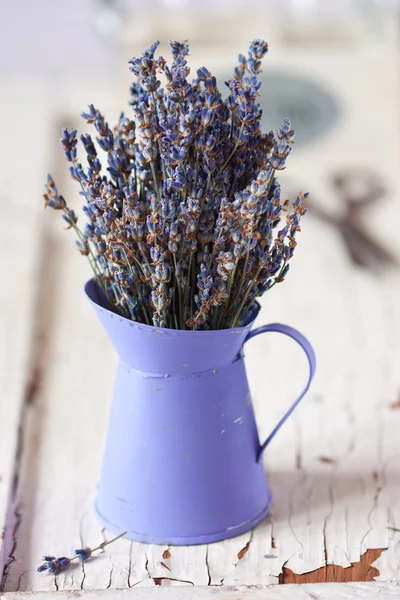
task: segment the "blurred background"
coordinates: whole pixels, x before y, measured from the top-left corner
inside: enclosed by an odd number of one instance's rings
[[[287,172],[281,178],[289,193],[300,188],[311,192],[310,207],[317,219],[330,222],[340,235],[351,262],[369,267],[393,264],[400,253],[397,219],[390,216],[399,191],[400,79],[399,2],[392,0],[267,0],[261,2],[210,0],[74,0],[54,2],[50,0],[24,1],[2,3],[0,26],[0,75],[2,83],[1,105],[4,116],[1,141],[6,168],[2,176],[1,210],[18,210],[36,212],[33,203],[40,203],[41,184],[48,169],[55,175],[62,191],[66,194],[67,174],[61,149],[57,146],[62,125],[82,127],[79,115],[91,101],[113,121],[121,110],[128,110],[130,76],[127,61],[157,39],[161,41],[160,53],[168,55],[168,39],[188,39],[191,47],[190,63],[194,70],[204,64],[222,81],[230,77],[238,52],[245,52],[249,41],[256,37],[266,38],[270,47],[264,66],[262,96],[265,128],[277,128],[285,116],[290,118],[297,132],[296,144]],[[38,196],[26,202],[27,187]],[[24,164],[24,183],[20,178],[21,160]],[[21,143],[28,153],[22,160]]]

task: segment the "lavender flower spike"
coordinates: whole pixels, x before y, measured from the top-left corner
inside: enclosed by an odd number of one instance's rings
[[[107,542],[102,542],[100,545],[93,549],[86,547],[75,550],[75,554],[70,558],[63,556],[58,558],[48,555],[43,556],[43,563],[37,569],[38,572],[42,572],[46,571],[54,575],[58,575],[63,570],[67,569],[73,560],[78,560],[82,563],[86,561],[91,557],[93,553],[99,550],[103,550],[108,545],[114,542],[124,536],[126,532],[125,532]]]
[[[84,548],[83,548],[75,550],[75,555],[78,555],[79,557],[79,561],[83,563],[84,562],[90,558],[92,554],[92,551],[90,547],[86,547]]]
[[[88,258],[95,280],[115,312],[126,318],[157,327],[200,330],[228,328],[244,323],[252,313],[257,298],[285,279],[295,250],[307,195],[300,194],[291,209],[281,194],[278,178],[279,171],[285,169],[293,146],[295,132],[287,118],[278,130],[262,133],[262,110],[260,102],[262,64],[269,46],[262,38],[251,41],[247,53],[241,54],[233,77],[225,83],[229,92],[226,99],[210,69],[201,66],[190,80],[189,47],[188,41],[171,41],[172,62],[156,56],[158,40],[128,63],[135,80],[131,87],[131,108],[120,116],[114,128],[92,103],[82,115],[86,124],[94,127],[94,136],[64,129],[61,142],[71,176],[78,184],[87,224],[80,230],[75,213],[58,191],[52,177],[48,176],[44,197],[46,206],[60,211],[65,222],[75,234],[78,251]],[[74,558],[89,559],[88,549],[82,547]],[[86,157],[79,158],[78,145]],[[279,225],[283,215],[286,221]]]
[[[49,556],[44,556],[42,561],[44,561],[42,565],[38,567],[37,571],[39,572],[48,571],[49,573],[57,575],[61,571],[69,566],[71,559],[65,557],[61,557],[57,558]]]

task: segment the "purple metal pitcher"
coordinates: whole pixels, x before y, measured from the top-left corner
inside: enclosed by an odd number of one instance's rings
[[[246,327],[209,331],[184,331],[158,328],[130,321],[108,310],[92,279],[86,285],[85,290],[119,355],[119,360],[102,471],[97,494],[96,511],[101,522],[108,529],[117,533],[127,532],[126,537],[133,540],[156,544],[187,545],[213,542],[238,535],[251,529],[268,514],[271,496],[261,458],[263,451],[308,390],[315,371],[315,355],[310,343],[296,330],[284,325],[272,324],[250,331],[258,309]],[[272,331],[288,335],[301,345],[307,356],[310,370],[306,387],[263,444],[260,444],[245,370],[243,345],[257,334]]]

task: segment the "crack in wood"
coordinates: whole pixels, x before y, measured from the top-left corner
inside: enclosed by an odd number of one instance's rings
[[[162,567],[166,569],[170,572],[171,572],[171,569],[165,562],[161,561],[160,564]]]
[[[330,564],[306,573],[297,574],[285,566],[282,567],[282,571],[279,576],[279,584],[286,584],[318,583],[327,582],[362,582],[373,581],[380,573],[378,569],[372,566],[372,563],[376,561],[387,548],[381,548],[379,549],[369,549],[360,557],[360,561],[351,563],[350,567],[343,567],[339,565]]]
[[[109,579],[108,585],[107,585],[106,589],[110,589],[112,584],[113,568],[113,567],[111,564]]]
[[[83,590],[84,586],[84,582],[86,577],[85,565],[83,561],[80,561],[80,564],[82,573],[82,577],[80,585],[80,589]],[[81,518],[79,529],[80,547],[83,548],[85,547],[84,541],[83,530],[83,521]]]
[[[154,579],[153,578],[150,572],[149,567],[149,558],[146,549],[145,556],[145,570],[147,573],[149,578],[152,579]]]
[[[324,519],[323,532],[323,542],[324,554],[325,566],[329,565],[328,564],[328,558],[327,535],[327,528],[328,522],[332,516],[334,509],[334,488],[333,483],[335,475],[335,471],[333,470],[330,476],[330,481],[328,489],[328,494],[330,506],[329,512]]]
[[[80,585],[80,589],[83,590],[84,588],[84,584],[86,576],[86,574],[85,567],[83,562],[81,562],[82,576],[81,582]]]
[[[207,571],[208,579],[208,584],[206,585],[210,586],[211,584],[212,579],[211,574],[209,560],[209,545],[207,545],[205,557],[205,562]]]
[[[361,540],[360,545],[360,551],[361,553],[366,539],[373,529],[372,516],[375,511],[377,508],[378,504],[379,496],[382,490],[382,487],[378,485],[375,492],[373,499],[373,503],[368,515],[368,522],[369,528]]]
[[[23,577],[26,573],[26,571],[25,571],[21,573],[18,579],[17,590],[16,590],[17,592],[20,591],[21,586],[21,582]]]
[[[327,540],[326,531],[328,519],[330,517],[326,516],[324,520],[323,533],[323,544],[324,556],[325,566],[329,565],[328,564],[328,559]]]
[[[132,549],[133,543],[132,541],[130,542],[129,553],[128,567],[127,584],[128,588],[132,587],[131,584],[132,564]]]
[[[368,536],[373,530],[372,516],[377,509],[380,495],[386,484],[385,465],[382,465],[383,444],[384,428],[384,423],[382,415],[382,411],[378,411],[376,420],[378,424],[377,431],[377,457],[381,467],[380,471],[373,471],[372,474],[373,481],[375,485],[375,491],[371,510],[369,511],[368,518],[369,529],[368,530],[361,540],[360,545],[360,554],[361,554],[365,545],[364,543]]]
[[[8,576],[9,569],[12,563],[16,561],[16,557],[15,554],[17,546],[17,538],[18,530],[20,526],[22,519],[22,514],[19,506],[16,506],[14,512],[14,526],[12,534],[12,546],[10,550],[8,560],[3,570],[2,579],[0,583],[0,593],[4,591],[6,584]],[[16,489],[18,481],[18,475],[16,474],[14,478],[14,489]]]

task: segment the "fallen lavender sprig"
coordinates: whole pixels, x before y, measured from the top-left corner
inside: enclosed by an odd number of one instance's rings
[[[289,201],[282,201],[277,172],[284,169],[294,141],[294,131],[288,119],[276,132],[263,133],[260,128],[262,112],[259,102],[261,62],[269,47],[263,40],[253,40],[246,57],[241,54],[233,78],[226,82],[229,95],[225,100],[218,88],[216,79],[205,66],[198,69],[196,78],[189,82],[190,70],[186,60],[189,50],[187,43],[171,42],[172,64],[155,55],[159,43],[155,42],[141,57],[130,59],[130,68],[137,80],[131,87],[131,116],[121,115],[118,124],[112,130],[98,109],[92,105],[81,115],[95,130],[95,141],[88,133],[80,136],[86,155],[87,168],[79,161],[77,131],[64,129],[61,141],[72,178],[79,183],[88,222],[82,231],[77,216],[60,194],[50,175],[46,184],[45,205],[60,211],[69,229],[76,231],[78,251],[88,258],[95,279],[113,310],[130,319],[155,326],[179,329],[217,329],[234,327],[248,322],[257,298],[285,279],[294,250],[301,217],[306,211],[302,204],[307,195],[300,193],[289,211]],[[287,220],[282,228],[277,227],[285,212]],[[96,143],[107,163],[102,165]],[[162,89],[160,75],[167,82]]]
[[[106,546],[114,542],[124,536],[128,532],[125,532],[110,540],[103,542],[98,546],[92,549],[90,547],[86,547],[75,550],[75,555],[70,558],[66,557],[61,557],[57,558],[54,556],[47,555],[43,556],[43,564],[38,567],[37,571],[42,572],[46,571],[52,574],[56,575],[69,567],[72,561],[78,560],[82,563],[87,561],[93,554],[95,552],[99,550],[103,550]]]

